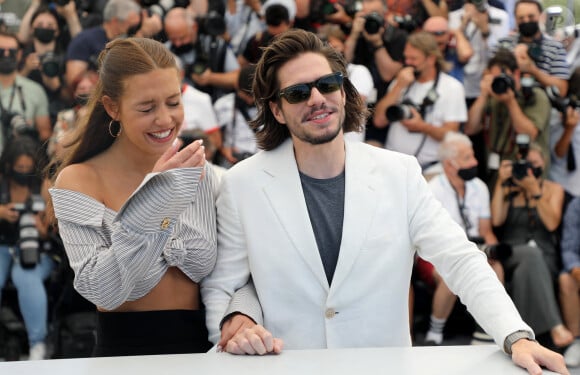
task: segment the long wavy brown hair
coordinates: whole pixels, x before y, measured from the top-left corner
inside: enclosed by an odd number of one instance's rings
[[[324,56],[328,61],[333,72],[341,72],[345,78],[343,85],[346,96],[345,117],[342,126],[344,132],[355,131],[362,131],[369,113],[366,104],[348,78],[346,66],[347,64],[342,55],[329,45],[321,41],[315,34],[299,29],[292,29],[278,36],[269,46],[265,48],[262,56],[257,65],[253,87],[253,93],[258,111],[257,116],[250,124],[256,132],[256,136],[259,147],[265,150],[273,150],[291,136],[287,126],[278,122],[270,110],[269,102],[280,102],[279,94],[280,86],[277,74],[282,65],[304,53],[311,52]]]

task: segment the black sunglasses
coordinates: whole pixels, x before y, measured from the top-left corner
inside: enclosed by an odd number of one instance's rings
[[[448,32],[445,30],[442,30],[438,31],[430,31],[429,33],[435,36],[442,36],[446,34]]]
[[[311,95],[312,88],[316,87],[319,92],[323,94],[328,94],[339,90],[342,86],[344,77],[341,72],[336,72],[321,77],[313,82],[296,84],[285,88],[279,91],[279,97],[284,98],[291,104],[299,103],[308,100]]]
[[[16,57],[17,53],[18,53],[18,49],[14,48],[0,48],[0,57],[2,57],[6,56],[6,52],[8,52],[8,56],[12,57]]]

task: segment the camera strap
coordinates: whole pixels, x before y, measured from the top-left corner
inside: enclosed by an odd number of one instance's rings
[[[5,108],[2,102],[1,97],[0,100],[0,109],[2,113],[10,112],[12,109],[12,107],[14,99],[16,92],[16,86],[15,82],[12,86],[12,88],[10,96],[9,103],[7,108]]]
[[[469,235],[468,232],[472,227],[472,225],[467,215],[465,203],[465,196],[467,196],[467,184],[464,184],[464,197],[462,200],[459,196],[458,191],[453,188],[454,190],[459,214],[463,223],[463,227],[465,231],[466,234]]]

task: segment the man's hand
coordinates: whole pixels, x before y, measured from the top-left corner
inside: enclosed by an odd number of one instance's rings
[[[401,124],[406,127],[409,132],[419,132],[423,133],[425,130],[425,126],[427,126],[419,112],[413,107],[409,107],[413,116],[409,119],[400,121]]]
[[[570,374],[564,362],[563,356],[542,346],[536,342],[525,339],[522,339],[515,342],[511,347],[512,353],[512,361],[519,366],[525,368],[530,375],[542,374],[541,366],[560,374],[568,375]]]
[[[271,333],[262,326],[258,325],[245,315],[237,314],[225,322],[222,327],[222,332],[220,341],[218,345],[222,350],[232,354],[241,354],[262,355],[270,353],[278,354],[282,351],[283,345],[283,340],[273,337]]]

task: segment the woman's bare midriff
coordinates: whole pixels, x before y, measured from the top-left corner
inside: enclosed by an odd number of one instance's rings
[[[125,302],[114,310],[105,310],[98,307],[98,310],[104,312],[108,311],[121,312],[151,311],[162,310],[197,310],[200,308],[199,293],[199,285],[190,279],[176,267],[170,267],[163,276],[158,284],[146,295],[138,300]]]

